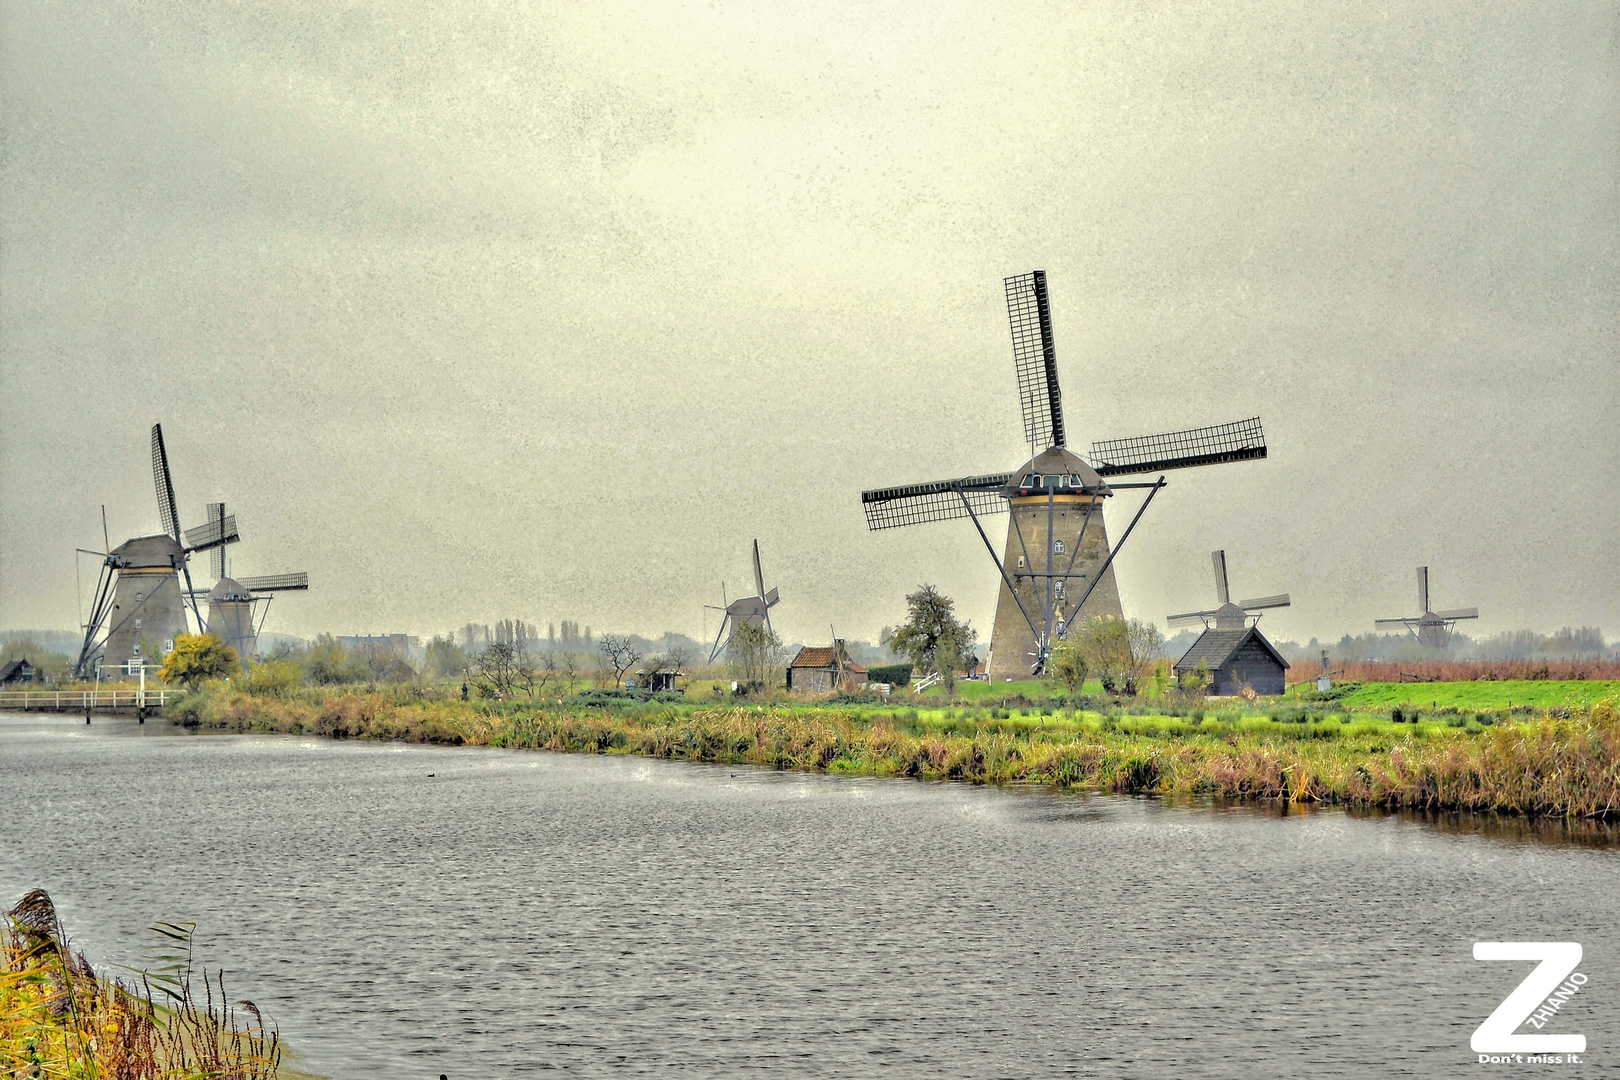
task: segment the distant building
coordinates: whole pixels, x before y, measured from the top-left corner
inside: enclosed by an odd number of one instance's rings
[[[0,667],[0,685],[10,685],[27,682],[35,682],[38,678],[38,671],[27,658],[18,658]]]
[[[787,689],[811,693],[825,693],[837,690],[850,690],[863,688],[868,680],[867,670],[849,658],[843,639],[836,639],[831,647],[802,647],[787,669]]]
[[[1178,680],[1195,671],[1201,662],[1208,668],[1211,682],[1207,692],[1215,696],[1231,696],[1240,693],[1241,686],[1248,686],[1261,695],[1281,695],[1285,689],[1285,672],[1290,666],[1254,625],[1243,628],[1207,628],[1174,666]]]

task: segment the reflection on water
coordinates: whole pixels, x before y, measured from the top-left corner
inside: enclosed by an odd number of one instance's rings
[[[830,777],[628,759],[336,742],[290,737],[174,736],[165,725],[0,716],[0,776],[8,819],[0,837],[0,900],[43,885],[94,962],[136,962],[149,921],[196,919],[202,959],[271,1011],[313,1068],[344,1077],[491,1077],[533,1072],[723,1076],[758,1069],[799,1076],[1449,1076],[1475,1072],[1467,1039],[1525,972],[1471,960],[1474,940],[1580,940],[1591,984],[1559,1019],[1585,1034],[1596,1066],[1620,1062],[1615,862],[1607,837],[1516,822],[1239,807]]]

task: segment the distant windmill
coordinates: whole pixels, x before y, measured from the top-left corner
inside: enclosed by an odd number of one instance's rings
[[[1267,452],[1259,418],[1177,432],[1092,443],[1088,461],[1067,449],[1045,272],[1038,270],[1003,281],[1011,329],[1017,387],[1031,459],[1018,471],[864,491],[861,498],[870,530],[971,517],[1001,577],[988,676],[993,679],[1020,677],[1043,671],[1053,642],[1064,638],[1077,619],[1097,615],[1124,618],[1111,563],[1164,481],[1110,484],[1103,478],[1263,458]],[[1125,488],[1148,489],[1143,504],[1111,550],[1102,512],[1103,500]],[[984,515],[1012,511],[1003,557],[998,557],[979,517]]]
[[[753,564],[757,593],[725,604],[720,627],[708,662],[712,664],[721,653],[725,651],[738,627],[742,625],[762,626],[774,633],[770,620],[770,609],[779,602],[779,591],[774,587],[766,591],[761,564],[757,538],[753,543]]]
[[[1418,603],[1420,614],[1412,617],[1375,620],[1375,626],[1379,628],[1392,628],[1398,626],[1408,629],[1423,646],[1443,650],[1448,644],[1458,621],[1479,618],[1478,607],[1473,607],[1435,612],[1430,610],[1428,566],[1417,567]]]
[[[133,538],[109,552],[94,552],[104,558],[75,671],[79,678],[87,677],[98,655],[104,665],[126,667],[133,658],[145,663],[162,657],[143,655],[148,641],[164,653],[173,648],[174,638],[189,631],[185,605],[188,598],[199,627],[206,625],[197,606],[188,565],[192,553],[217,550],[239,539],[234,518],[223,515],[182,534],[175,508],[176,504],[160,423],[151,429],[153,471],[162,533]]]
[[[1242,629],[1248,625],[1248,617],[1257,611],[1290,606],[1291,601],[1288,593],[1241,601],[1234,604],[1230,599],[1226,561],[1223,549],[1212,553],[1214,576],[1218,606],[1213,609],[1168,616],[1167,622],[1171,628],[1198,624],[1219,629]]]
[[[1261,694],[1281,694],[1285,688],[1288,663],[1249,619],[1258,620],[1257,612],[1291,605],[1287,593],[1233,603],[1230,598],[1224,549],[1212,552],[1217,608],[1168,616],[1170,627],[1201,623],[1206,629],[1174,666],[1178,678],[1184,679],[1202,666],[1209,674],[1209,692],[1221,696],[1243,692],[1245,688]]]
[[[272,595],[275,591],[308,590],[307,572],[299,572],[233,579],[227,575],[226,548],[222,545],[213,549],[211,561],[213,574],[218,580],[205,596],[208,606],[207,629],[233,648],[243,660],[257,655],[257,639],[262,630]],[[209,524],[221,529],[227,518],[224,503],[209,503],[208,509]]]

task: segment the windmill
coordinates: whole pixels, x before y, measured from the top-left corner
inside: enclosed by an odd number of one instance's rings
[[[1375,620],[1375,626],[1379,628],[1403,627],[1410,631],[1422,645],[1435,649],[1445,649],[1458,621],[1479,618],[1478,607],[1473,607],[1435,612],[1430,609],[1428,566],[1417,567],[1418,603],[1420,614],[1412,617]]]
[[[152,463],[162,533],[132,538],[111,551],[95,552],[104,558],[75,672],[85,678],[98,655],[103,665],[127,667],[133,661],[142,665],[162,657],[146,655],[149,643],[165,653],[173,648],[174,637],[189,632],[185,606],[188,599],[199,627],[206,625],[197,606],[189,569],[190,555],[203,551],[216,551],[239,539],[234,518],[224,515],[183,533],[175,510],[175,497],[160,423],[151,428]]]
[[[1290,606],[1290,598],[1288,593],[1237,602],[1230,601],[1226,561],[1224,550],[1216,550],[1212,555],[1218,606],[1213,609],[1168,616],[1167,624],[1172,628],[1200,624],[1207,629],[1244,629],[1248,624],[1248,618],[1258,611]]]
[[[257,655],[257,639],[262,630],[274,592],[309,589],[307,572],[299,572],[233,579],[227,575],[227,557],[225,545],[220,545],[211,551],[211,569],[217,582],[206,594],[208,614],[205,624],[209,632],[219,637],[244,659]],[[227,518],[224,503],[210,503],[207,507],[209,525],[221,530]]]
[[[992,641],[989,678],[1013,678],[1043,671],[1052,643],[1064,637],[1077,619],[1098,615],[1124,617],[1111,562],[1165,481],[1108,483],[1105,478],[1264,458],[1267,449],[1259,418],[1177,432],[1092,443],[1088,460],[1067,449],[1045,273],[1038,270],[1004,279],[1019,398],[1031,459],[1018,471],[864,491],[861,498],[869,529],[876,530],[965,517],[971,518],[1001,578]],[[1102,500],[1132,487],[1148,493],[1115,547],[1109,547]],[[1004,557],[998,557],[980,518],[985,514],[1011,512]]]
[[[770,609],[780,601],[777,588],[765,589],[757,538],[753,543],[753,566],[757,592],[751,596],[743,597],[725,604],[723,608],[715,608],[724,611],[718,633],[708,661],[711,665],[720,654],[728,648],[732,637],[740,625],[762,626],[774,634],[770,621]]]
[[[1225,550],[1212,552],[1217,608],[1168,616],[1169,627],[1201,623],[1205,630],[1173,667],[1180,679],[1203,666],[1209,675],[1211,692],[1221,696],[1251,690],[1258,693],[1281,694],[1285,689],[1288,664],[1258,629],[1258,611],[1290,606],[1288,593],[1235,602],[1230,599]]]

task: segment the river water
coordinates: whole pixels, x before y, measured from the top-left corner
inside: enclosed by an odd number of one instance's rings
[[[469,1079],[554,1072],[572,1075],[1003,1077],[1459,1076],[1537,1067],[1477,1064],[1468,1038],[1531,966],[1473,961],[1474,941],[1578,941],[1587,986],[1547,1030],[1585,1034],[1584,1064],[1555,1071],[1594,1076],[1620,1064],[1620,931],[1616,924],[1617,850],[1448,831],[1410,820],[1166,805],[1147,800],[794,774],[643,760],[252,736],[183,735],[164,724],[0,714],[0,902],[44,886],[91,962],[138,964],[149,922],[196,920],[199,958],[271,1013],[307,1069],[340,1077]]]

